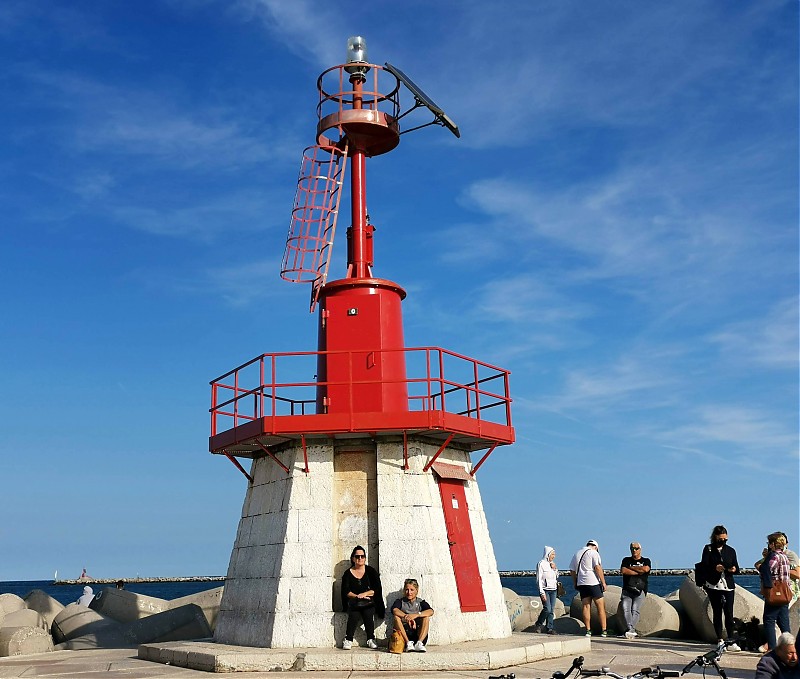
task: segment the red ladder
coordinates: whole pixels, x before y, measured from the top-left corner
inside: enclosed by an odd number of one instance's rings
[[[303,153],[291,221],[281,268],[281,277],[285,280],[298,283],[312,283],[311,312],[315,308],[321,288],[325,285],[329,267],[345,172],[348,149],[346,143],[343,150],[334,146],[312,146],[305,149]]]

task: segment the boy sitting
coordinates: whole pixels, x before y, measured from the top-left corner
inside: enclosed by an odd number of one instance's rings
[[[406,643],[406,651],[426,652],[425,642],[427,642],[429,626],[429,618],[435,613],[426,601],[418,598],[419,586],[416,579],[410,578],[404,581],[404,598],[395,600],[392,606],[392,611],[394,618],[394,629],[398,631]]]

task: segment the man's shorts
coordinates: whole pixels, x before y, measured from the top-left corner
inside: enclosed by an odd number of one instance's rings
[[[598,584],[594,585],[579,585],[578,588],[579,593],[582,600],[588,598],[595,600],[603,597],[603,591],[601,585]]]

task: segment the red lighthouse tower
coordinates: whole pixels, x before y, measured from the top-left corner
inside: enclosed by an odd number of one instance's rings
[[[317,143],[304,151],[281,275],[289,281],[311,283],[311,311],[318,311],[318,351],[265,353],[212,381],[210,451],[227,456],[248,478],[248,491],[232,556],[217,629],[217,640],[238,644],[279,647],[329,645],[341,639],[344,615],[337,612],[336,582],[355,543],[366,545],[370,564],[380,567],[386,592],[399,589],[405,577],[418,577],[438,609],[451,609],[452,619],[433,628],[432,643],[504,636],[511,634],[474,474],[495,447],[514,442],[507,370],[436,347],[409,348],[404,345],[401,303],[407,294],[399,284],[374,276],[374,229],[366,209],[366,160],[396,149],[402,134],[430,125],[442,125],[459,137],[458,127],[420,88],[395,66],[369,64],[363,38],[349,39],[347,63],[327,69],[318,79]],[[347,267],[342,279],[327,281],[340,203],[349,167],[350,225],[347,231]],[[432,121],[401,131],[401,120],[418,108],[432,113]],[[409,89],[415,103],[401,113],[400,88]],[[249,474],[236,458],[253,459]],[[320,605],[333,599],[332,610],[320,613]],[[417,530],[406,534],[401,527],[417,523]],[[473,465],[472,452],[486,450]]]

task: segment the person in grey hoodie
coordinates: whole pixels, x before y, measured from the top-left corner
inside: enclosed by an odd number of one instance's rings
[[[548,634],[557,634],[553,628],[555,603],[556,603],[558,582],[558,570],[554,560],[556,553],[552,547],[545,545],[542,558],[537,565],[537,579],[540,597],[543,605],[543,609],[539,616],[535,628],[536,633],[544,631]]]

